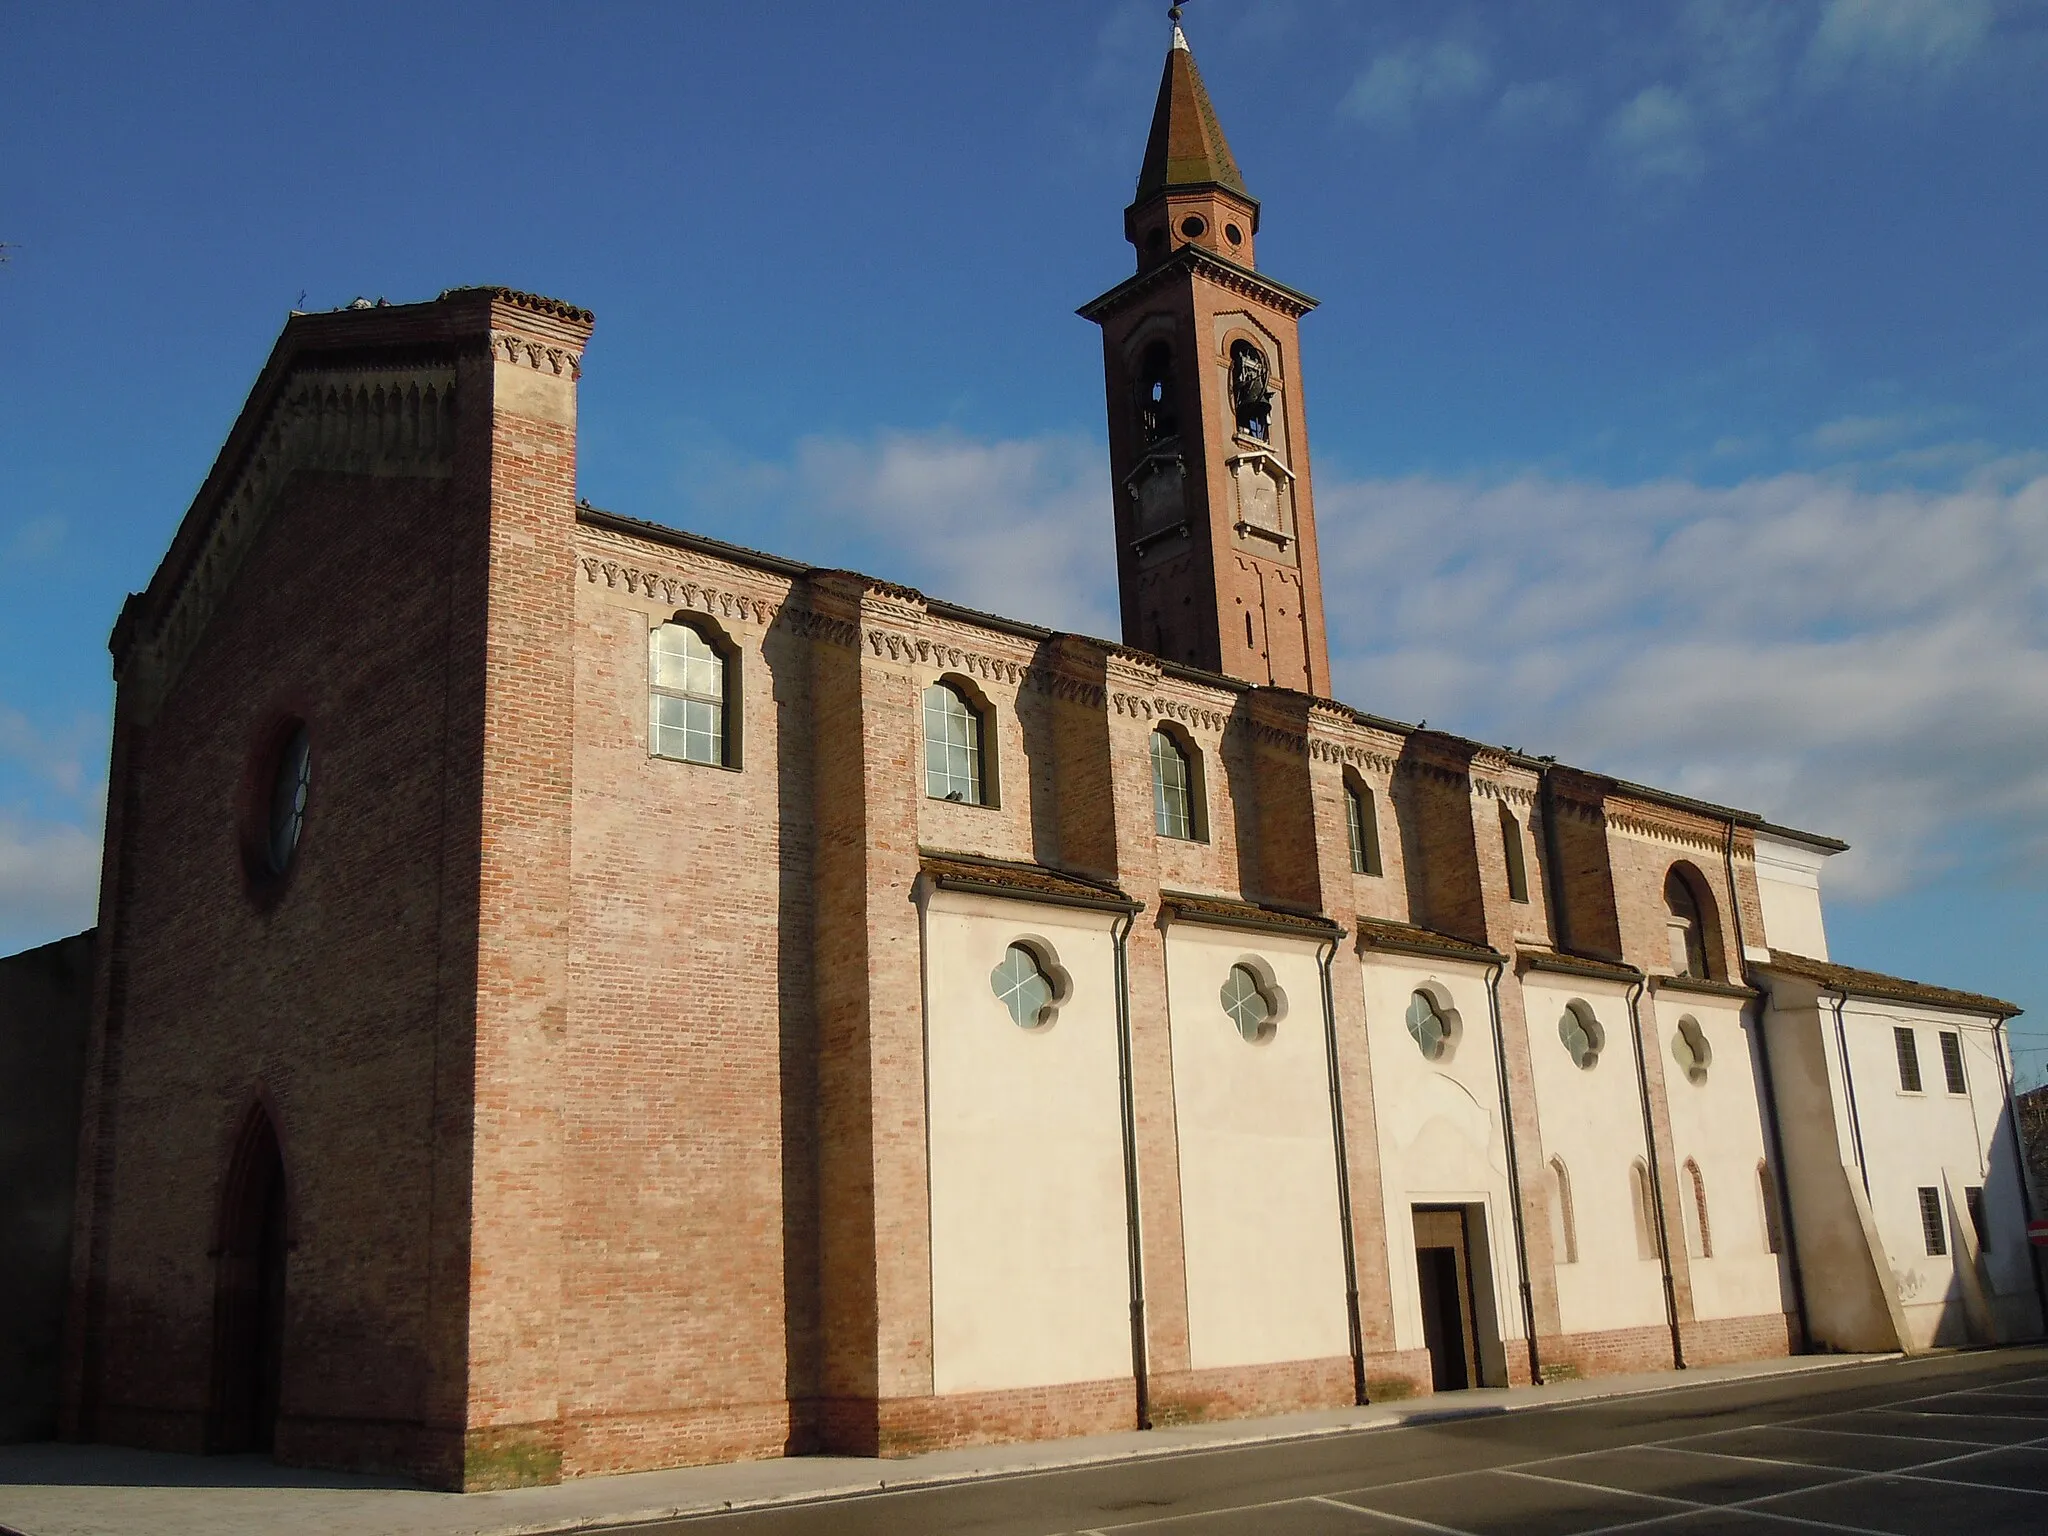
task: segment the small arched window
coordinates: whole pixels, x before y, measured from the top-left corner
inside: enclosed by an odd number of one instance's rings
[[[1631,1199],[1639,1259],[1656,1260],[1661,1256],[1655,1196],[1646,1162],[1639,1158],[1632,1163],[1630,1171]]]
[[[1271,1038],[1284,1011],[1284,1001],[1276,985],[1251,964],[1240,962],[1231,966],[1220,991],[1220,1002],[1225,1014],[1247,1043],[1261,1043]]]
[[[1672,1042],[1672,1054],[1689,1081],[1695,1085],[1703,1085],[1707,1080],[1712,1057],[1712,1049],[1702,1027],[1694,1017],[1687,1016],[1680,1019]]]
[[[1777,1184],[1766,1161],[1759,1159],[1756,1172],[1760,1201],[1761,1220],[1767,1251],[1774,1255],[1783,1251],[1782,1221]]]
[[[959,687],[941,681],[926,688],[923,698],[926,754],[926,780],[928,797],[978,806],[989,804],[984,759],[983,715]]]
[[[1344,786],[1346,815],[1351,868],[1354,874],[1378,876],[1382,873],[1375,799],[1370,788],[1347,775]]]
[[[1513,902],[1524,903],[1530,900],[1526,864],[1524,835],[1520,821],[1503,802],[1498,808],[1509,896]]]
[[[1689,1198],[1685,1206],[1685,1222],[1688,1254],[1697,1259],[1712,1258],[1712,1240],[1706,1193],[1702,1171],[1695,1160],[1688,1159],[1684,1165]]]
[[[1407,1027],[1426,1061],[1440,1062],[1446,1059],[1455,1040],[1456,1028],[1455,1015],[1447,1012],[1429,992],[1418,989],[1412,996],[1406,1014]]]
[[[1569,1174],[1561,1158],[1553,1157],[1548,1164],[1551,1225],[1555,1262],[1560,1264],[1577,1263],[1578,1257],[1574,1212]]]
[[[1671,965],[1676,975],[1710,980],[1709,957],[1703,909],[1699,894],[1685,872],[1675,866],[1666,877],[1665,895]]]
[[[1150,746],[1155,805],[1155,826],[1160,836],[1199,841],[1203,835],[1198,761],[1192,750],[1163,728],[1152,732]]]
[[[1560,1039],[1578,1067],[1589,1071],[1595,1066],[1604,1047],[1605,1035],[1590,1006],[1581,1000],[1573,999],[1560,1017],[1559,1030]]]
[[[728,712],[731,693],[728,659],[695,624],[678,620],[661,625],[651,633],[650,738],[654,756],[719,766],[730,766]]]
[[[1146,347],[1141,357],[1136,388],[1136,404],[1141,440],[1148,447],[1175,437],[1178,432],[1178,422],[1173,400],[1173,362],[1171,347],[1165,341],[1156,341]]]

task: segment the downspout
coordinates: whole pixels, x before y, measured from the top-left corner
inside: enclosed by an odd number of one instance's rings
[[[1139,1429],[1150,1429],[1148,1358],[1132,1061],[1133,1057],[1127,939],[1137,914],[1132,911],[1124,913],[1112,928],[1125,1194],[1127,1214],[1127,1259],[1129,1279],[1129,1308],[1136,1423]]]
[[[2029,1227],[2035,1218],[2021,1138],[2021,1129],[2010,1075],[2007,1067],[2005,1026],[2009,1015],[1994,1019],[1994,1053],[1998,1060],[2006,1113],[2012,1129],[2011,1140],[2024,1220]],[[2044,1329],[2048,1329],[2048,1281],[2044,1281],[2041,1249],[2034,1244],[2029,1233],[2024,1234]]]
[[[1654,1134],[1654,1120],[1647,1082],[1647,1068],[1639,1008],[1646,981],[1640,973],[1629,987],[1628,1004],[1637,1075],[1666,1314],[1671,1337],[1674,1369],[1687,1369],[1677,1308],[1667,1220],[1665,1212],[1659,1159]]]
[[[1502,959],[1489,965],[1486,983],[1490,1010],[1510,1197],[1510,1214],[1517,1261],[1522,1315],[1532,1384],[1542,1384],[1542,1376],[1522,1202],[1522,1193],[1498,991],[1499,980],[1506,964]]]
[[[1867,1203],[1871,1196],[1870,1181],[1861,1129],[1852,1069],[1846,1043],[1846,1035],[1843,1012],[1848,996],[1847,991],[1838,991],[1831,1006],[1835,1022],[1836,1039],[1841,1065],[1852,1134],[1852,1143]]]
[[[1341,929],[1318,949],[1317,961],[1320,973],[1339,1206],[1346,1288],[1347,1320],[1353,1368],[1355,1404],[1364,1406],[1368,1402],[1354,1239],[1353,1215],[1349,1185],[1347,1148],[1334,1009],[1332,966],[1343,933]]]
[[[1750,966],[1733,860],[1734,822],[1729,820],[1724,851],[1729,896],[1736,939],[1738,960],[1743,979],[1755,992],[1755,1050],[1767,1132],[1773,1184],[1777,1192],[1780,1236],[1783,1244],[1802,1349],[1810,1349],[1812,1336],[1793,1215],[1774,1077],[1764,1026],[1766,989],[1758,985]]]

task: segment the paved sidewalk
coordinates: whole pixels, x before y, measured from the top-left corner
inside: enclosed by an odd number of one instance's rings
[[[1391,1404],[1016,1445],[935,1452],[899,1460],[807,1457],[589,1478],[550,1487],[464,1495],[427,1491],[394,1479],[278,1467],[257,1457],[200,1457],[64,1444],[0,1446],[0,1527],[27,1536],[267,1536],[286,1529],[296,1536],[542,1536],[609,1524],[834,1498],[886,1488],[921,1486],[1520,1410],[1716,1383],[1828,1369],[1897,1357],[1893,1355],[1814,1357],[1604,1378],[1532,1388],[1486,1389]]]

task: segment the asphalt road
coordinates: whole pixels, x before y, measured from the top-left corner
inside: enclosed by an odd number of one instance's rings
[[[1434,1531],[1459,1536],[1543,1536],[1623,1530],[1679,1536],[1785,1536],[1822,1531],[1951,1536],[2048,1535],[2048,1348],[1903,1361],[1250,1447],[1210,1451],[756,1511],[612,1528],[653,1536],[912,1536],[922,1532],[1006,1536],[1128,1533],[1132,1536],[1371,1536]]]

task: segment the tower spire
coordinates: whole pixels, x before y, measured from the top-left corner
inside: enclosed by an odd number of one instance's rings
[[[1246,187],[1180,23],[1181,6],[1170,9],[1172,31],[1133,203],[1126,212],[1127,235],[1138,248],[1141,268],[1161,258],[1186,240],[1197,240],[1229,258],[1250,265],[1250,235],[1256,232],[1260,207]],[[1191,212],[1208,237],[1179,235]],[[1225,228],[1238,232],[1235,240],[1223,237]]]

